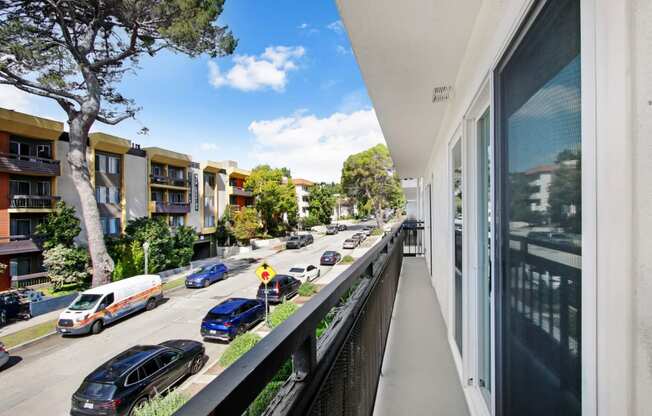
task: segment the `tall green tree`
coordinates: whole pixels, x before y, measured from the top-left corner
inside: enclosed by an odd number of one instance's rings
[[[233,233],[237,240],[243,243],[247,243],[256,236],[260,223],[255,208],[246,207],[234,214],[234,220]]]
[[[252,170],[251,174],[244,184],[245,188],[253,193],[256,209],[260,215],[263,226],[264,233],[280,234],[287,228],[283,222],[287,220],[288,225],[296,222],[298,211],[298,207],[296,199],[296,191],[291,179],[285,175],[286,168],[274,169],[267,165],[260,165]]]
[[[308,205],[309,215],[317,220],[321,224],[330,224],[335,204],[334,187],[328,184],[317,184],[311,187],[308,199],[309,207]]]
[[[47,215],[46,220],[37,225],[35,232],[37,240],[39,240],[45,250],[61,245],[69,248],[73,246],[74,242],[74,238],[78,236],[81,230],[80,224],[80,220],[77,218],[75,208],[67,205],[64,201],[59,201],[56,205],[55,209]]]
[[[401,209],[405,203],[405,199],[398,176],[394,169],[392,160],[386,146],[379,144],[371,148],[359,153],[349,156],[343,164],[341,186],[348,196],[355,199],[359,206],[366,206],[370,208],[376,218],[377,223],[380,228],[384,222],[383,213],[386,208]]]
[[[121,94],[119,87],[123,74],[137,71],[140,56],[145,55],[154,56],[163,49],[183,53],[192,57],[205,53],[213,57],[232,54],[237,42],[227,27],[217,25],[216,21],[223,10],[224,0],[98,0],[91,1],[68,0],[2,0],[0,4],[0,84],[11,85],[25,92],[55,100],[67,114],[70,140],[67,159],[71,169],[71,176],[80,198],[93,268],[93,286],[108,283],[115,263],[107,252],[86,158],[87,135],[96,121],[112,125],[134,116],[138,109],[133,101]]]

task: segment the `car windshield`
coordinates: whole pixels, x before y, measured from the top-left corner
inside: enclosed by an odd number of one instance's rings
[[[94,399],[103,400],[108,400],[112,398],[116,390],[116,386],[112,384],[97,383],[89,382],[84,382],[80,388],[79,393],[86,397]]]
[[[293,236],[289,238],[289,241],[295,241],[300,239],[300,237],[298,236]]]
[[[332,251],[328,251],[323,254],[325,256],[332,256],[336,253]]]
[[[347,243],[352,243],[355,241],[352,239],[348,239],[344,241]]]
[[[74,310],[89,310],[94,307],[101,297],[101,295],[95,294],[83,294],[78,297],[72,305],[67,309]]]
[[[289,270],[292,273],[303,273],[305,269],[304,268],[294,267]]]

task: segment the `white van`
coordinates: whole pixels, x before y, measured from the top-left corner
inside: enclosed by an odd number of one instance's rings
[[[162,297],[162,283],[159,275],[139,275],[88,290],[81,293],[60,315],[57,325],[57,332],[61,334],[78,334],[91,333],[96,334],[102,331],[105,325],[141,309],[151,310],[155,308]]]

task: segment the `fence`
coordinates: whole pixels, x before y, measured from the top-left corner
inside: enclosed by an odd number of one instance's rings
[[[424,243],[424,225],[423,221],[409,220],[404,222],[403,227],[405,231],[404,254],[406,256],[421,256],[425,254]]]

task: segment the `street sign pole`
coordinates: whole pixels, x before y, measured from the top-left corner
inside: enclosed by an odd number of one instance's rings
[[[268,311],[269,307],[268,300],[268,283],[273,279],[276,274],[273,268],[266,263],[264,263],[257,268],[255,272],[257,276],[264,285],[265,297],[265,321],[267,326],[269,327]]]
[[[269,327],[268,312],[268,289],[267,291],[268,286],[266,282],[265,285],[265,321],[267,326]]]

